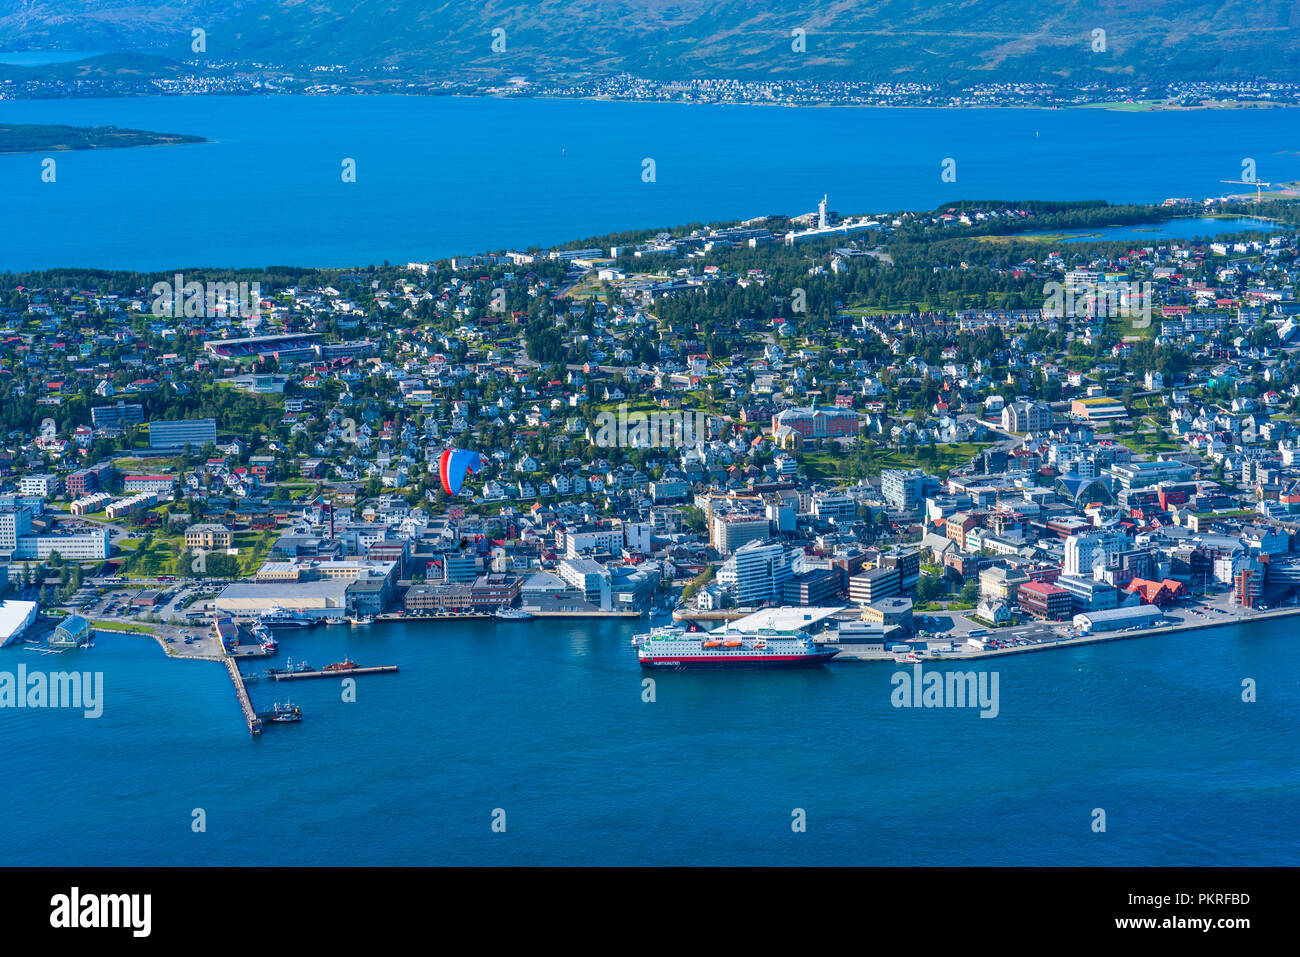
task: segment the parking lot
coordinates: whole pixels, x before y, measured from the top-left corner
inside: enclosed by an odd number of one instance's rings
[[[1068,622],[1049,622],[1030,619],[1018,625],[992,628],[956,612],[919,613],[914,618],[914,634],[929,641],[932,649],[945,650],[945,641],[955,644],[955,648],[945,651],[946,654],[964,653],[968,638],[978,637],[992,647],[1029,647],[1034,645],[1054,643],[1069,638],[1070,626]]]

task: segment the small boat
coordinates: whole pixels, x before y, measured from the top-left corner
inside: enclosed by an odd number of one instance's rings
[[[328,626],[346,625],[346,619],[341,617],[330,617],[325,619],[324,623]]]
[[[722,642],[723,647],[730,648],[737,648],[742,647],[743,642],[740,640],[733,639]]]
[[[286,667],[282,669],[268,669],[268,674],[292,674],[311,671],[311,666],[305,660],[296,664],[290,659],[287,660]]]
[[[280,723],[297,722],[302,720],[302,713],[300,707],[289,702],[284,703],[276,703],[274,706],[274,711],[269,720],[273,722]]]
[[[327,672],[336,672],[352,670],[358,667],[356,662],[346,658],[343,662],[337,662],[329,664],[323,667],[322,671]]]
[[[374,622],[373,616],[357,616],[347,619],[352,626],[368,625]]]
[[[533,620],[534,615],[528,612],[518,609],[509,608],[505,606],[501,606],[493,613],[493,617],[498,620],[509,621],[526,621]]]
[[[720,641],[713,640],[709,641],[704,641],[701,647],[708,648],[714,648],[721,647],[723,643]]]

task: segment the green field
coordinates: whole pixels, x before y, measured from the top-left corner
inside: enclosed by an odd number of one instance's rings
[[[919,446],[909,453],[905,448],[898,451],[889,446],[874,445],[870,462],[863,450],[857,449],[849,453],[822,451],[796,453],[796,459],[809,478],[827,481],[848,481],[855,476],[878,476],[883,469],[903,469],[920,468],[931,474],[945,474],[953,468],[967,463],[973,457],[994,443],[956,443],[934,445],[935,458],[926,458],[922,453],[924,447]]]
[[[259,531],[249,531],[237,532],[234,537],[234,546],[239,552],[237,557],[241,576],[248,577],[253,575],[269,553],[272,546],[282,533],[280,529],[273,527]]]
[[[135,623],[119,622],[96,619],[89,619],[95,631],[107,631],[148,635],[153,635],[153,628],[147,625]]]

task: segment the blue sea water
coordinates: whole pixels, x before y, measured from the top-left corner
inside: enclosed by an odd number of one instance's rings
[[[101,51],[23,51],[19,52],[0,52],[0,64],[22,66],[35,66],[71,62],[101,55]]]
[[[70,266],[139,269],[270,265],[354,266],[557,243],[616,231],[812,210],[826,193],[832,208],[846,213],[928,209],[956,199],[1098,199],[1151,202],[1174,196],[1218,196],[1227,188],[1219,181],[1240,178],[1244,158],[1255,159],[1259,179],[1280,182],[1300,179],[1294,111],[1282,109],[1141,113],[1097,110],[813,108],[440,97],[179,97],[0,101],[0,122],[108,125],[201,135],[214,141],[200,145],[59,153],[54,184],[41,181],[41,154],[0,155],[0,270]],[[357,182],[342,182],[343,160],[356,160]],[[941,182],[941,163],[955,159],[956,182]],[[654,182],[642,181],[645,159],[654,160]]]
[[[1128,240],[1138,243],[1151,243],[1173,239],[1186,240],[1253,231],[1267,233],[1288,228],[1265,219],[1249,217],[1224,218],[1189,216],[1152,224],[1120,225],[1099,228],[1085,232],[1073,230],[1065,230],[1063,242],[1086,242]],[[1038,233],[1029,235],[1062,235],[1059,233]]]
[[[291,695],[305,720],[248,737],[225,670],[217,663],[170,660],[148,639],[100,634],[93,649],[46,658],[13,649],[0,650],[0,669],[74,667],[105,672],[105,711],[98,720],[63,711],[0,710],[0,750],[6,757],[0,864],[88,865],[617,864],[1287,865],[1300,861],[1300,677],[1290,624],[1285,621],[1011,656],[986,665],[999,673],[999,715],[985,720],[975,710],[893,708],[890,664],[843,663],[805,672],[656,674],[656,701],[646,704],[627,622],[407,623],[284,634],[283,651],[318,666],[347,655],[364,664],[399,664],[400,674],[359,677],[356,703],[344,703],[336,679],[250,687],[259,710]],[[1244,678],[1258,681],[1258,701],[1240,700]],[[195,807],[206,811],[206,833],[190,829]],[[806,812],[806,833],[791,830],[794,808]],[[1106,812],[1105,833],[1091,830],[1096,807]],[[506,832],[490,827],[497,808],[505,810]]]

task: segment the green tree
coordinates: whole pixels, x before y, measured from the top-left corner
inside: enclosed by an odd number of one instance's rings
[[[923,603],[933,601],[943,594],[945,589],[941,577],[932,575],[922,574],[919,579],[917,587],[917,596],[919,601]]]

